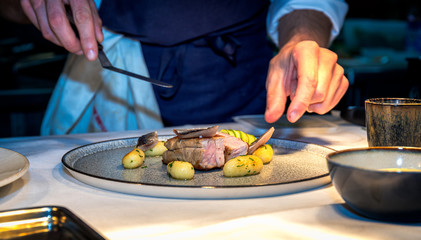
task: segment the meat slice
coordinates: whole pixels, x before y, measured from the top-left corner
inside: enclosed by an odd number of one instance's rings
[[[178,137],[174,137],[170,139],[168,139],[165,143],[165,147],[166,145],[167,149],[171,150],[188,147],[189,148],[200,148],[204,146],[204,144],[210,141],[214,141],[218,139],[219,138],[224,138],[221,136],[217,136],[219,137],[211,138],[196,138],[182,139]]]
[[[158,142],[157,131],[153,132],[140,136],[138,139],[136,147],[140,149],[145,152],[153,148]]]
[[[261,146],[267,143],[272,136],[274,132],[274,127],[272,127],[268,130],[261,136],[250,145],[248,152],[248,154],[253,154],[253,152]]]
[[[218,127],[220,126],[211,126],[213,127],[203,128],[183,129],[173,129],[173,132],[180,138],[194,138],[211,137],[215,136],[218,130]]]
[[[195,169],[202,170],[210,170],[210,169],[223,167],[225,163],[224,154],[224,137],[220,136],[217,136],[209,138],[197,138],[181,139],[178,137],[174,137],[169,139],[165,142],[165,146],[168,150],[164,152],[162,160],[164,164],[168,164],[172,161],[185,161],[189,162],[193,165]]]
[[[225,162],[231,159],[241,155],[246,155],[248,150],[248,144],[242,140],[238,138],[225,133],[218,132],[216,136],[223,136],[224,140],[225,150],[224,149]]]

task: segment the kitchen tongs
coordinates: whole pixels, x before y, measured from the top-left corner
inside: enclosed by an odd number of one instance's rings
[[[113,66],[104,52],[102,44],[98,43],[98,58],[103,68],[116,72],[145,81],[149,82],[158,86],[164,87],[167,88],[171,88],[174,87],[170,84],[157,80],[147,77],[131,72],[118,68]],[[78,32],[71,11],[70,7],[66,5],[66,14],[69,21],[77,37],[79,38]]]
[[[160,81],[150,78],[131,72],[115,67],[111,64],[104,51],[103,52],[103,47],[99,42],[98,45],[98,58],[103,68],[120,73],[125,75],[143,80],[149,82],[158,86],[169,88],[170,88],[174,87],[170,84]]]

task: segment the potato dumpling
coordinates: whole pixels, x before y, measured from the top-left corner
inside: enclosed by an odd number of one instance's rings
[[[191,163],[184,161],[173,161],[167,164],[167,171],[169,175],[175,179],[184,180],[188,180],[193,179],[195,171],[193,166]]]
[[[270,144],[265,144],[261,146],[252,153],[252,155],[258,156],[263,162],[263,164],[267,164],[267,163],[271,162],[271,161],[273,157],[273,149]]]
[[[134,148],[134,149],[125,155],[122,159],[122,163],[124,168],[131,169],[137,168],[141,166],[143,164],[145,157],[145,155],[143,151],[137,148]]]
[[[225,177],[238,177],[259,174],[263,167],[263,162],[259,157],[252,155],[242,155],[229,160],[225,164],[223,168],[223,173]]]
[[[145,151],[145,155],[148,157],[162,156],[165,151],[167,151],[167,149],[164,145],[164,141],[158,141],[158,142],[152,149]]]

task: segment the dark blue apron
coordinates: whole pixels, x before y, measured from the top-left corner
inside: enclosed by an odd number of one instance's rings
[[[265,84],[269,62],[273,54],[273,49],[266,33],[265,22],[268,1],[260,0],[243,0],[231,1],[227,0],[179,1],[163,0],[149,1],[132,1],[133,6],[129,4],[129,0],[118,1],[112,0],[103,0],[100,11],[104,26],[114,31],[123,33],[142,42],[142,47],[147,66],[151,77],[174,84],[174,88],[168,89],[153,86],[159,104],[162,118],[166,127],[187,124],[207,124],[232,121],[233,116],[249,114],[260,114],[264,113],[266,102],[266,95]],[[126,14],[130,9],[136,9],[137,14]],[[155,11],[146,11],[145,7],[149,7]],[[120,14],[124,20],[116,20]],[[110,16],[112,9],[116,11]],[[166,18],[162,19],[163,13]],[[144,24],[135,24],[140,22]]]

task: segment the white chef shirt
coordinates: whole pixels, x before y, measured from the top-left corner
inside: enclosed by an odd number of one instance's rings
[[[268,33],[274,43],[278,46],[278,33],[277,28],[279,19],[283,16],[295,10],[301,10],[305,9],[312,10],[316,10],[324,13],[331,21],[333,26],[330,41],[332,42],[336,37],[339,33],[344,21],[346,14],[348,10],[348,6],[344,0],[271,0],[271,4],[269,8],[267,19],[267,25]]]

